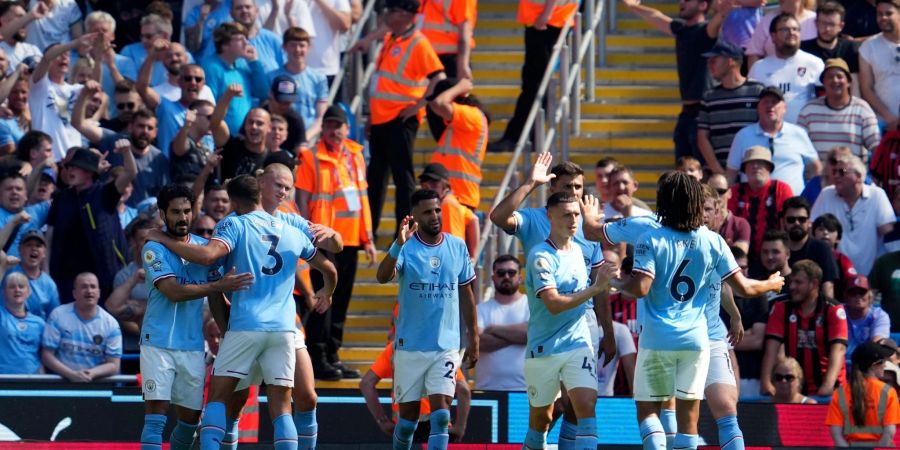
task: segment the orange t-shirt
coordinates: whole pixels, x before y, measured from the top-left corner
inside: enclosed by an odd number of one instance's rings
[[[879,380],[872,378],[866,378],[866,396],[868,407],[866,413],[866,422],[863,426],[895,425],[900,424],[900,403],[895,389],[888,390],[887,403],[882,421],[878,421],[878,407],[882,389],[886,384]],[[844,426],[845,422],[844,414],[839,405],[839,393],[836,389],[832,396],[825,421],[825,425]],[[880,440],[881,435],[870,433],[843,434],[849,442],[867,442]],[[840,389],[844,390],[849,415],[852,408],[852,400],[850,390],[850,384],[846,383]],[[848,422],[853,423],[852,416]]]

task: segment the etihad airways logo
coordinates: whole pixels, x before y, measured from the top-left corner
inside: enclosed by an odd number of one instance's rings
[[[409,283],[409,289],[415,291],[456,291],[457,283]]]

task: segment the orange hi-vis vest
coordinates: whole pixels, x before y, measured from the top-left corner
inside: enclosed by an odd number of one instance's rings
[[[459,25],[468,20],[474,29],[477,18],[477,0],[423,0],[419,19],[421,23],[420,30],[428,39],[437,54],[457,54],[459,49]],[[475,48],[475,41],[471,38],[469,48]]]
[[[372,231],[372,221],[367,194],[366,168],[362,145],[345,138],[339,152],[329,152],[323,140],[318,143],[315,153],[307,148],[300,152],[300,163],[296,169],[295,188],[312,193],[309,205],[309,221],[330,227],[341,234],[345,246],[360,246],[371,241]]]
[[[472,106],[453,103],[453,116],[439,141],[438,146],[432,156],[431,163],[441,163],[448,171],[451,190],[456,196],[460,203],[473,209],[477,209],[480,203],[480,186],[482,179],[481,166],[486,152],[489,130],[487,118],[481,110]]]
[[[402,35],[395,36],[390,33],[385,37],[384,45],[377,59],[375,73],[370,83],[370,122],[374,125],[383,124],[395,119],[403,109],[414,105],[424,97],[429,83],[428,76],[443,70],[443,66],[427,38],[420,32],[413,29]],[[424,116],[424,108],[418,111],[417,116],[420,122]]]
[[[552,27],[563,28],[567,22],[572,20],[578,7],[578,0],[559,0],[554,7],[547,24]],[[537,19],[543,12],[545,4],[545,0],[520,0],[518,10],[518,22],[528,27],[533,26]]]
[[[452,192],[446,195],[442,202],[442,230],[465,241],[466,239],[466,224],[477,218],[470,209],[462,205],[457,199]]]

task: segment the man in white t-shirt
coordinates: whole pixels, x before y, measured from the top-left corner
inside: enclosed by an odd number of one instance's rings
[[[861,95],[876,112],[886,131],[895,130],[900,122],[900,74],[900,63],[898,63],[900,44],[900,3],[896,0],[878,0],[876,6],[876,16],[878,27],[882,32],[867,39],[859,48],[859,82]]]
[[[70,121],[73,106],[82,86],[70,84],[65,80],[71,61],[70,51],[81,45],[88,52],[97,37],[93,34],[87,34],[76,40],[52,46],[46,51],[45,56],[37,65],[31,75],[32,85],[28,100],[32,121],[32,129],[42,130],[51,136],[54,160],[59,161],[64,158],[69,147],[82,146],[82,136]]]
[[[30,12],[27,12],[20,2],[0,2],[0,48],[6,52],[9,62],[6,74],[10,75],[21,62],[30,56],[40,59],[42,51],[34,45],[26,42],[27,30],[27,24],[44,16],[48,12],[45,4],[41,2],[35,5]]]
[[[43,2],[49,10],[44,16],[33,21],[28,24],[26,41],[34,45],[39,49],[45,52],[50,45],[70,42],[81,35],[84,29],[82,22],[82,12],[75,0],[29,0],[29,10],[33,9],[38,2]]]
[[[520,263],[513,255],[501,255],[493,263],[492,280],[494,284],[495,294],[493,298],[477,306],[480,343],[480,358],[476,365],[476,389],[510,391],[524,391],[526,387],[524,375],[525,347],[527,339],[527,326],[530,315],[527,298],[518,291],[521,281]]]
[[[290,1],[282,0],[281,8],[273,10],[272,5],[277,3],[270,0],[256,0],[255,2],[258,9],[257,23],[260,28],[265,28],[280,36],[289,28],[294,27],[302,28],[308,31],[311,37],[317,37],[314,31],[314,22],[311,13],[311,8],[320,0]],[[290,8],[289,12],[286,10]]]
[[[351,9],[349,0],[314,0],[310,6],[310,12],[313,24],[313,37],[307,59],[309,67],[321,73],[327,77],[330,86],[333,79],[340,70],[341,34],[349,30],[351,25]]]
[[[815,87],[824,68],[824,63],[820,58],[800,50],[800,25],[796,18],[790,14],[783,13],[773,19],[770,28],[770,33],[775,46],[775,53],[764,58],[753,65],[748,74],[748,78],[761,82],[768,86],[776,86],[783,92],[787,108],[785,116],[785,122],[796,123],[801,109],[809,100],[815,97]]]
[[[633,383],[637,352],[633,337],[627,325],[619,322],[613,322],[613,328],[617,349],[617,353],[610,363],[604,366],[598,364],[597,377],[598,375],[598,396],[615,396],[614,388],[616,375],[620,364],[622,365],[628,383],[629,391],[629,395],[633,390]],[[603,331],[601,326],[600,333],[600,337],[602,340]]]

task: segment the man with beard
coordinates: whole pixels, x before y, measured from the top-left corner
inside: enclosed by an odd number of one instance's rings
[[[731,10],[732,2],[707,0],[681,1],[678,18],[672,19],[655,9],[641,4],[639,0],[625,0],[625,4],[630,10],[665,34],[675,37],[676,43],[677,68],[679,77],[679,87],[682,106],[675,129],[673,139],[675,143],[675,157],[688,156],[701,157],[697,145],[697,118],[701,108],[701,100],[704,92],[712,87],[712,80],[708,70],[703,69],[706,65],[707,53],[715,44],[725,18]],[[708,9],[715,9],[715,14],[709,22],[705,21]]]
[[[217,293],[242,290],[254,282],[252,274],[231,272],[220,278],[219,273],[208,266],[187,262],[158,242],[147,242],[143,247],[139,259],[143,264],[149,298],[141,333],[141,372],[143,376],[142,388],[146,412],[141,438],[142,446],[161,445],[170,402],[175,404],[178,421],[170,437],[170,448],[184,450],[190,449],[199,422],[203,401],[203,387],[206,370],[203,339],[204,297]],[[204,245],[208,241],[188,232],[192,220],[194,199],[189,189],[173,183],[164,187],[159,196],[159,215],[165,224],[165,233],[172,238],[186,241],[196,245]],[[219,279],[210,282],[210,276]]]
[[[527,326],[530,315],[526,296],[518,292],[521,281],[520,261],[516,257],[506,254],[494,259],[492,279],[495,291],[493,297],[477,307],[481,355],[476,366],[476,390],[524,391],[526,387],[524,375],[525,347],[527,340]]]
[[[20,225],[16,227],[7,242],[0,242],[0,247],[10,256],[19,257],[19,247],[24,237],[29,231],[41,229],[46,223],[51,203],[48,201],[26,206],[28,195],[26,191],[26,180],[19,172],[11,171],[0,180],[0,227],[6,226],[10,221],[18,220]]]
[[[475,276],[470,256],[462,240],[441,231],[441,208],[439,196],[435,191],[417,190],[411,197],[412,215],[404,217],[399,228],[398,236],[379,265],[376,276],[378,282],[385,285],[399,275],[399,309],[396,328],[394,362],[394,394],[399,407],[399,417],[393,436],[393,449],[409,449],[418,422],[421,397],[426,394],[433,409],[430,418],[431,432],[427,446],[432,449],[447,449],[449,438],[450,405],[456,390],[455,378],[445,376],[448,370],[453,373],[464,364],[471,369],[478,360],[479,344],[475,298],[472,286]],[[460,317],[467,332],[467,344],[462,343]],[[582,263],[579,257],[577,262],[580,269]]]
[[[832,249],[828,243],[811,237],[811,229],[812,221],[810,217],[810,211],[811,207],[806,199],[801,196],[795,196],[784,201],[781,214],[781,229],[787,232],[789,239],[790,258],[788,264],[792,265],[800,260],[809,259],[819,265],[823,273],[821,289],[826,297],[835,298],[834,284],[838,277],[838,271]]]
[[[817,57],[800,50],[800,24],[793,14],[783,13],[775,17],[770,24],[769,31],[775,46],[775,53],[767,56],[754,64],[748,74],[748,78],[759,81],[768,86],[777,86],[783,93],[787,108],[784,120],[791,123],[795,123],[803,106],[811,99],[815,97],[815,86],[824,68],[824,62]]]
[[[169,81],[177,85],[181,91],[178,99],[173,101],[157,92],[150,87],[150,78],[152,71],[153,63],[158,60],[181,59],[177,56],[166,58],[171,46],[166,41],[158,40],[154,44],[154,49],[141,67],[136,85],[136,89],[143,99],[147,108],[155,111],[159,123],[157,144],[164,155],[168,158],[171,143],[184,124],[185,116],[191,104],[196,100],[202,98],[202,94],[207,87],[205,83],[206,75],[204,70],[200,65],[171,62],[166,66],[170,73],[177,67],[179,71],[177,76],[170,77]],[[208,148],[214,148],[211,136],[207,142]]]
[[[36,2],[30,12],[26,12],[25,4],[20,1],[10,1],[0,3],[0,35],[2,39],[0,43],[0,49],[5,51],[9,61],[9,66],[6,71],[7,75],[11,74],[14,69],[28,57],[35,57],[40,59],[42,55],[42,50],[32,44],[25,41],[27,34],[26,24],[43,17],[48,11],[47,5],[42,2]]]
[[[830,396],[835,387],[846,382],[845,369],[845,357],[848,338],[847,316],[844,307],[825,297],[820,290],[822,275],[821,270],[813,261],[803,260],[793,265],[789,285],[790,299],[775,303],[770,313],[766,329],[765,347],[760,380],[762,395],[773,395],[775,391],[772,375],[778,356],[783,355],[795,358],[803,367],[806,395]]]
[[[791,272],[791,268],[788,262],[791,255],[791,251],[789,246],[790,242],[788,235],[785,231],[774,229],[770,229],[764,234],[759,253],[760,268],[753,270],[752,278],[764,280],[774,273],[780,272],[785,279],[785,285],[780,292],[775,292],[769,295],[768,300],[775,301],[787,299],[789,296],[789,281]]]
[[[222,148],[221,161],[220,182],[243,174],[253,174],[258,169],[262,168],[264,161],[270,150],[266,148],[268,134],[271,130],[271,115],[263,108],[253,108],[247,114],[243,122],[242,130],[228,128],[230,133],[218,133],[214,136],[215,140],[215,148]],[[242,85],[238,83],[228,86],[215,109],[210,120],[210,129],[215,129],[221,125],[231,107],[233,99],[246,95]]]
[[[847,62],[850,73],[855,74],[859,73],[858,56],[858,43],[841,35],[844,28],[845,8],[835,1],[826,1],[818,6],[816,13],[816,21],[817,35],[816,39],[802,40],[800,49],[820,58],[823,62],[833,58],[840,58]]]
[[[859,55],[860,91],[862,96],[877,113],[885,132],[898,129],[900,113],[897,108],[900,103],[900,71],[895,70],[897,49],[900,44],[900,1],[894,0],[876,0],[876,18],[880,33],[866,40],[859,48]]]

